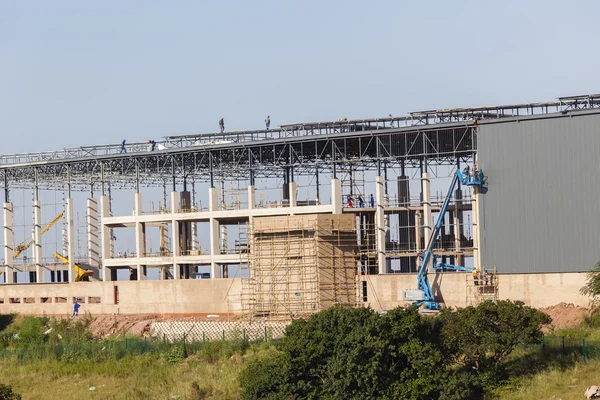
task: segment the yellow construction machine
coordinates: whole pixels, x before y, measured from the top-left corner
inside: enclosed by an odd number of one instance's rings
[[[20,254],[28,249],[34,242],[33,237],[28,237],[15,248],[14,253],[14,258],[17,258]],[[47,224],[44,227],[41,232],[42,235],[46,233],[53,226],[63,217],[64,213],[60,213],[60,214]]]
[[[75,282],[88,281],[89,277],[93,276],[93,271],[84,269],[75,264],[73,266],[76,273],[76,274]],[[69,261],[68,258],[63,256],[56,252],[54,252],[54,258],[60,260],[64,265],[69,265]]]

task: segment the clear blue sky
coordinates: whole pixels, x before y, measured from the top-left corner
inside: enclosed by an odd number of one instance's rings
[[[217,131],[217,120],[224,115],[227,129],[261,129],[265,117],[270,114],[273,126],[293,122],[398,115],[422,109],[551,100],[558,96],[598,92],[597,18],[600,14],[599,1],[429,1],[173,1],[0,1],[0,153],[48,150],[81,145],[157,139],[164,135]]]

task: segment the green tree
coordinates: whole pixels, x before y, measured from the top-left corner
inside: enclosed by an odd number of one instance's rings
[[[579,290],[582,295],[590,297],[590,303],[593,305],[597,305],[600,301],[600,261],[595,264],[594,268],[587,273],[586,284]]]
[[[422,318],[414,308],[406,309],[398,308],[382,316],[367,308],[352,309],[340,307],[333,307],[303,320],[296,320],[287,328],[285,338],[278,343],[279,354],[256,362],[245,368],[239,380],[247,399],[263,398],[284,399],[292,398],[323,399],[368,399],[391,398],[414,399],[436,399],[440,397],[443,379],[447,374],[446,363],[448,359],[442,352],[439,343],[439,325],[434,318]]]
[[[446,354],[450,355],[455,362],[469,370],[475,370],[483,373],[494,371],[507,356],[520,344],[539,343],[543,337],[541,326],[551,323],[551,318],[546,314],[538,310],[525,306],[523,302],[503,300],[495,302],[486,301],[476,307],[472,306],[457,309],[456,311],[444,310],[440,319],[442,324],[441,337]]]

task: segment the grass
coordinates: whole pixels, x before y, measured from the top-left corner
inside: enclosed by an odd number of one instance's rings
[[[208,342],[184,360],[174,361],[168,353],[151,353],[127,356],[118,360],[109,360],[102,362],[94,362],[84,359],[66,363],[53,358],[35,359],[20,361],[15,358],[0,360],[0,382],[11,386],[26,399],[169,399],[173,398],[186,399],[239,399],[241,392],[236,378],[242,365],[244,357],[264,351],[269,346],[264,344],[241,345],[229,342]],[[95,387],[94,391],[89,390],[91,386]]]
[[[560,399],[575,399],[582,398],[585,391],[589,386],[596,385],[600,382],[598,374],[600,367],[600,360],[594,360],[587,362],[576,362],[571,366],[564,368],[557,366],[548,369],[537,373],[532,376],[511,383],[497,390],[493,398],[501,400]]]

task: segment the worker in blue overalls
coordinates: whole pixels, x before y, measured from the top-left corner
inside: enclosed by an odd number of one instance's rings
[[[74,303],[73,310],[73,314],[71,315],[75,317],[78,316],[78,311],[80,307],[80,303],[79,305],[77,298]]]

